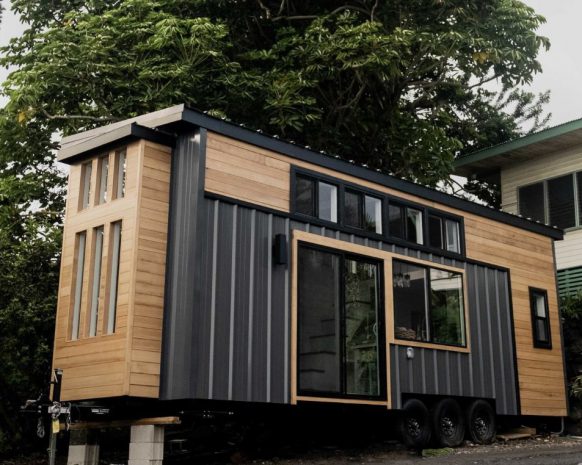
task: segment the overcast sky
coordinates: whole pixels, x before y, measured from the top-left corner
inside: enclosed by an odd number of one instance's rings
[[[579,25],[582,17],[582,0],[525,0],[525,3],[531,6],[539,13],[546,17],[547,23],[540,28],[539,33],[550,38],[552,46],[549,52],[543,52],[539,58],[543,67],[543,73],[537,75],[531,87],[532,91],[539,92],[551,89],[551,100],[547,108],[553,115],[550,125],[554,125],[582,117],[582,62],[580,51],[580,44],[582,44],[582,30]],[[17,18],[8,11],[9,1],[1,2],[6,6],[0,26],[0,45],[6,44],[10,38],[20,34],[24,28]],[[0,82],[6,78],[7,73],[6,69],[0,69]],[[0,105],[5,104],[4,100],[0,99]]]

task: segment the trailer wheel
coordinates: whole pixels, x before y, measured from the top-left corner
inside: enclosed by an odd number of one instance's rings
[[[430,415],[429,411],[424,403],[417,399],[410,399],[405,402],[402,411],[402,416],[400,420],[400,430],[402,439],[405,445],[410,448],[421,449],[427,446],[431,438],[431,432]]]
[[[450,398],[446,398],[439,401],[435,406],[432,412],[432,421],[436,444],[442,447],[455,447],[462,444],[465,434],[465,422],[464,415],[457,401]]]
[[[468,437],[476,444],[489,444],[494,440],[496,429],[496,419],[495,414],[490,404],[483,400],[475,400],[470,406],[467,412]]]

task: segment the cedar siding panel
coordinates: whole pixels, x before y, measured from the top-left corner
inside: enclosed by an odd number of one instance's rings
[[[165,243],[169,194],[170,149],[146,141],[138,141],[127,145],[125,196],[111,200],[111,195],[115,188],[114,182],[115,150],[109,152],[108,201],[102,204],[92,204],[84,209],[79,209],[82,163],[73,164],[70,168],[68,196],[63,241],[61,271],[56,321],[53,367],[63,369],[62,400],[75,400],[134,395],[134,386],[138,388],[135,394],[157,397],[159,386],[160,338],[163,307],[158,300],[148,308],[135,304],[141,300],[150,303],[147,295],[163,296],[163,280],[165,257]],[[110,269],[112,257],[111,244],[112,222],[122,221],[115,333],[107,334],[107,319]],[[71,318],[74,296],[74,282],[76,271],[75,234],[86,230],[87,237],[80,318],[79,340],[71,340]],[[89,337],[90,298],[94,259],[93,228],[104,227],[104,234],[98,310],[97,336]],[[91,199],[96,199],[97,157],[93,157]],[[143,373],[154,377],[145,380],[139,376]],[[148,390],[141,389],[145,381]],[[149,172],[155,168],[155,175]]]

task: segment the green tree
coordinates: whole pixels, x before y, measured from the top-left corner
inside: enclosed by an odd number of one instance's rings
[[[5,371],[0,380],[0,396],[7,413],[0,412],[0,428],[14,437],[19,431],[11,420],[20,401],[46,386],[56,297],[64,175],[54,164],[55,138],[178,103],[189,105],[403,177],[434,185],[448,176],[456,152],[496,142],[501,135],[515,134],[517,114],[503,112],[503,102],[482,87],[495,79],[509,89],[529,82],[541,66],[535,58],[540,48],[548,48],[548,40],[535,32],[544,19],[518,0],[348,0],[344,1],[264,0],[13,0],[12,7],[28,25],[27,31],[3,50],[0,65],[15,67],[2,89],[10,101],[0,113],[0,338],[6,346],[0,362]],[[525,116],[535,102],[531,101],[521,108]]]

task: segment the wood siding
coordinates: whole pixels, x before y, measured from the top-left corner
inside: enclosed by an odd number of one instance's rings
[[[108,201],[99,205],[94,200],[97,196],[97,156],[93,159],[91,205],[84,209],[79,209],[82,171],[81,162],[71,166],[63,239],[62,257],[53,358],[53,368],[63,368],[62,400],[76,400],[131,395],[143,397],[158,397],[159,379],[167,223],[169,201],[170,149],[140,140],[127,146],[125,196],[110,201],[115,184],[115,151],[109,152]],[[107,334],[107,304],[110,291],[108,277],[112,259],[111,246],[112,223],[122,221],[116,321],[114,334]],[[74,298],[75,252],[76,235],[85,230],[87,235],[83,280],[79,338],[72,341],[70,324]],[[96,336],[89,336],[89,307],[94,258],[93,229],[102,226],[104,231],[97,331]]]
[[[566,404],[562,358],[552,239],[502,223],[458,210],[364,180],[292,158],[209,132],[208,139],[205,191],[286,212],[290,209],[290,170],[292,165],[301,167],[385,193],[416,202],[464,217],[467,256],[473,259],[510,269],[516,342],[516,347],[522,414],[562,416],[566,414]],[[548,290],[550,316],[553,346],[551,350],[533,348],[531,316],[528,290],[530,286]],[[241,171],[241,166],[252,166],[251,170]]]
[[[502,207],[506,212],[518,214],[518,191],[519,187],[578,171],[582,171],[582,145],[567,150],[542,154],[537,155],[505,167],[501,171],[501,183]],[[582,266],[582,229],[568,231],[565,235],[564,240],[556,242],[556,264],[559,269],[563,269]]]

